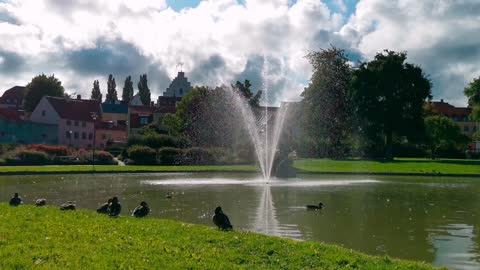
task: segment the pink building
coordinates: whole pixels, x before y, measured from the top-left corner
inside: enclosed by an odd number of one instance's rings
[[[116,144],[123,144],[127,142],[127,128],[126,124],[122,123],[116,123],[112,121],[103,121],[97,122],[96,129],[96,146],[103,148],[107,146],[108,142]]]
[[[101,105],[99,101],[95,100],[89,100],[81,99],[80,95],[76,99],[53,97],[43,97],[31,115],[30,120],[37,123],[52,124],[58,125],[58,143],[61,145],[68,145],[76,147],[82,147],[91,148],[93,145],[94,129],[94,114],[96,117],[96,121],[101,121]]]

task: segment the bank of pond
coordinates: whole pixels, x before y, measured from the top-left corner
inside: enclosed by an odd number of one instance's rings
[[[240,231],[223,231],[207,226],[190,224],[169,220],[149,218],[141,219],[124,216],[113,218],[89,210],[61,211],[55,206],[36,207],[32,205],[21,205],[13,208],[6,203],[0,203],[0,269],[182,269],[360,269],[437,269],[427,264],[393,259],[386,257],[374,257],[340,247],[312,242],[303,242]]]

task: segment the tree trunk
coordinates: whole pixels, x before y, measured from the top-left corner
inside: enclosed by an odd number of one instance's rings
[[[393,136],[392,131],[387,131],[386,136],[386,153],[385,158],[388,160],[393,160]]]

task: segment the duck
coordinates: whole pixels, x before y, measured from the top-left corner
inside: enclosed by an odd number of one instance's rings
[[[109,198],[107,202],[103,204],[99,207],[98,207],[96,211],[98,212],[96,213],[104,214],[108,214],[108,210],[112,201],[112,198]]]
[[[305,207],[309,210],[318,210],[323,209],[324,205],[324,204],[320,202],[318,205],[308,205]]]
[[[133,216],[139,218],[141,218],[147,216],[150,211],[150,209],[148,205],[145,201],[142,201],[139,206],[138,206],[133,210],[132,215]]]
[[[35,203],[36,206],[42,206],[46,205],[46,199],[44,198],[40,198],[36,200]]]
[[[18,206],[23,203],[23,200],[20,198],[18,193],[14,193],[14,196],[10,199],[9,204],[11,206]]]
[[[76,209],[76,205],[72,202],[70,200],[70,202],[60,205],[60,210],[74,210]]]
[[[173,193],[167,193],[165,197],[168,199],[172,199],[173,195],[172,197]]]
[[[228,216],[224,214],[222,209],[219,205],[215,210],[215,214],[213,217],[213,222],[219,229],[227,231],[234,229],[230,222]]]

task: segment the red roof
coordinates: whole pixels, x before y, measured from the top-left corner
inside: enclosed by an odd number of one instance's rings
[[[26,87],[20,86],[15,86],[11,88],[7,90],[6,90],[0,98],[0,103],[3,104],[11,104],[13,105],[22,103],[25,93]]]
[[[138,106],[130,105],[129,108],[130,113],[152,113],[156,111],[157,107],[153,106]]]
[[[174,114],[176,111],[176,107],[174,106],[160,106],[162,107],[158,107],[155,111],[155,113],[169,113]]]
[[[437,102],[431,102],[432,105],[434,109],[435,110],[439,113],[445,116],[450,117],[456,117],[454,116],[461,117],[467,117],[471,114],[472,110],[472,108],[468,107],[456,107],[442,100],[443,101]]]
[[[113,121],[100,121],[102,122],[97,122],[95,126],[97,130],[117,130],[126,131],[127,129],[127,128],[126,124],[119,123],[115,124],[114,125]]]
[[[101,103],[97,100],[73,99],[68,98],[50,97],[46,97],[49,102],[62,119],[76,120],[89,122],[93,122],[92,115],[93,112],[97,115],[97,119],[100,119],[101,115]]]
[[[14,121],[20,121],[22,120],[21,115],[18,111],[10,109],[6,109],[0,108],[0,118],[7,120]]]

